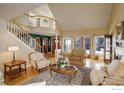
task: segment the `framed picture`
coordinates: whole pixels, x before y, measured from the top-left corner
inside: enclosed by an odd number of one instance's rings
[[[49,19],[47,18],[40,18],[40,27],[49,27]]]
[[[104,35],[105,39],[105,43],[104,54],[104,62],[106,63],[107,62],[111,62],[112,58],[112,35],[106,34],[108,35]]]
[[[120,23],[116,25],[116,40],[124,40],[124,21],[121,21]]]
[[[121,38],[121,33],[122,35],[121,31],[122,31],[121,23],[117,25],[116,26],[116,40],[120,40]]]

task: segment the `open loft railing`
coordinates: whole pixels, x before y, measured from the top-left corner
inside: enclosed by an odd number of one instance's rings
[[[36,16],[32,16],[28,14],[24,14],[25,17],[26,15],[29,19],[29,26],[32,27],[40,27],[49,28],[55,30],[56,28],[56,20],[46,16],[40,16],[42,15]]]
[[[33,39],[27,31],[25,31],[20,27],[12,20],[10,21],[8,21],[7,24],[7,30],[12,33],[12,34],[18,38],[27,45],[31,48],[35,50],[36,51],[41,51],[41,47],[40,44],[35,41],[35,39]]]

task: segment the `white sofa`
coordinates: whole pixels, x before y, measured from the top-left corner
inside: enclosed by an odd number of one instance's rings
[[[4,76],[2,72],[0,72],[0,85],[4,85]]]
[[[38,52],[34,52],[30,54],[29,55],[29,60],[32,65],[32,67],[36,68],[40,73],[41,70],[42,69],[49,66],[50,62],[51,61],[47,60],[46,59],[43,54],[44,53]]]
[[[103,68],[100,70],[95,69],[95,68],[91,71],[90,76],[90,78],[92,85],[124,85],[124,61],[122,60],[120,61],[113,61],[107,68]]]

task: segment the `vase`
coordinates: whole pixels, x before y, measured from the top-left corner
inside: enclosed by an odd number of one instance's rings
[[[61,68],[64,68],[65,66],[65,64],[61,64]]]

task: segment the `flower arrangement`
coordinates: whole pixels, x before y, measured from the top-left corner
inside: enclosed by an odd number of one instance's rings
[[[68,65],[69,61],[68,63],[68,60],[66,60],[65,56],[60,56],[57,61],[57,64],[59,68],[63,68]]]

